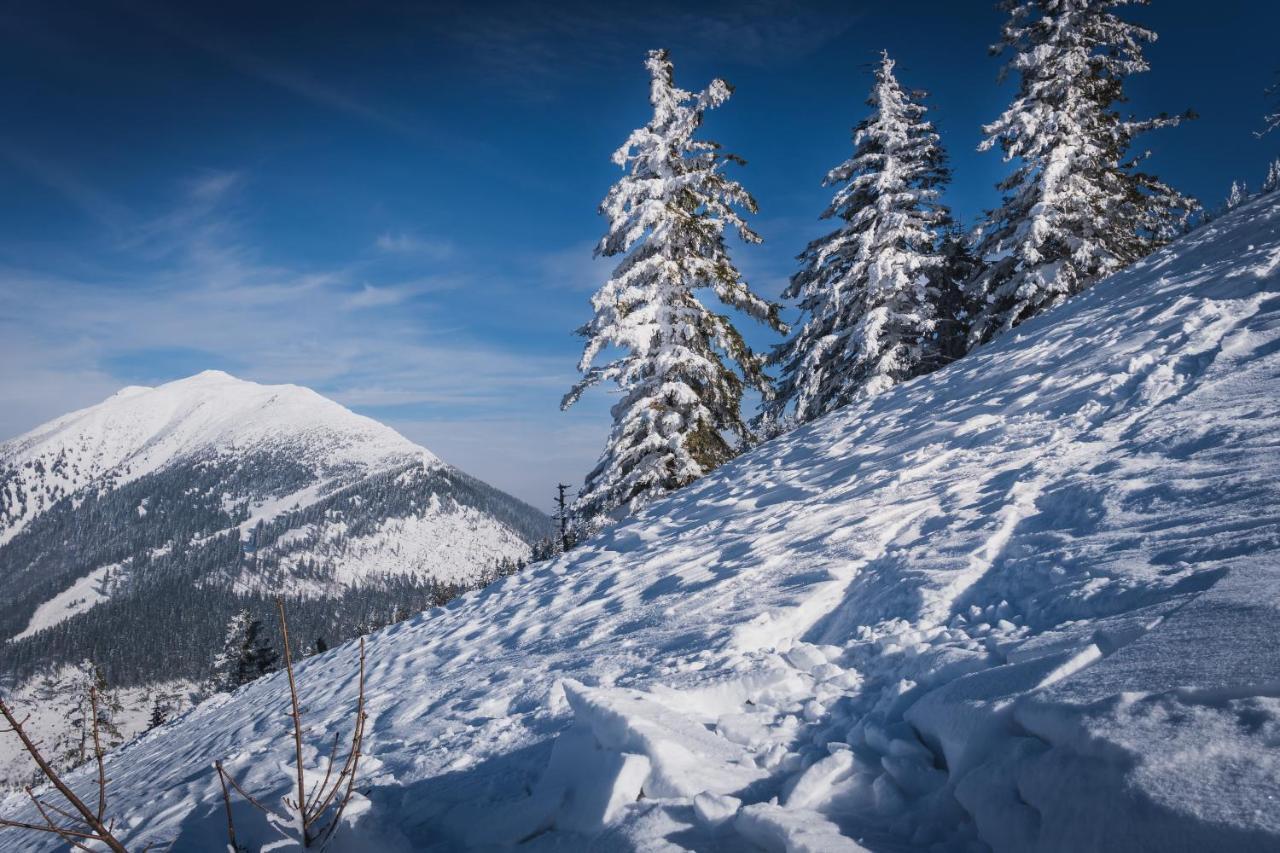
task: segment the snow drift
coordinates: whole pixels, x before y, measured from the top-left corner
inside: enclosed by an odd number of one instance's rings
[[[365,797],[340,839],[347,849],[452,849],[521,844],[529,849],[759,849],[1232,850],[1280,849],[1280,386],[1280,195],[1237,210],[950,367],[768,443],[559,560],[541,565],[371,637]],[[203,705],[110,756],[112,806],[132,844],[176,840],[181,851],[220,850],[221,804],[211,761],[220,758],[263,795],[282,796],[289,788],[284,685],[278,674]],[[299,667],[313,763],[354,703],[355,650],[349,645]],[[5,847],[39,846],[7,830]],[[23,813],[15,797],[0,812]]]

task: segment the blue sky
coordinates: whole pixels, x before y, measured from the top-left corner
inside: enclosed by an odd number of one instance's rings
[[[761,203],[754,224],[766,243],[737,249],[736,258],[758,291],[776,297],[806,241],[824,231],[817,217],[829,197],[819,179],[849,151],[849,129],[863,114],[870,65],[883,47],[892,51],[905,84],[926,89],[956,173],[948,200],[968,222],[998,200],[993,185],[1007,170],[997,154],[979,154],[980,124],[997,116],[1011,94],[985,48],[997,38],[1002,16],[986,1],[936,2],[557,4],[302,3],[103,3],[14,2],[0,10],[0,110],[0,440],[102,398],[124,384],[154,384],[216,367],[256,381],[303,383],[401,430],[457,465],[545,509],[558,479],[577,484],[598,453],[607,432],[609,393],[595,391],[569,413],[558,411],[559,396],[572,384],[589,294],[608,271],[590,252],[603,227],[595,208],[617,173],[608,156],[647,115],[644,51],[662,45],[673,50],[679,84],[696,89],[718,74],[737,86],[736,94],[707,122],[706,133],[750,161],[736,175]],[[1182,189],[1216,205],[1234,178],[1259,184],[1267,160],[1280,155],[1280,136],[1255,139],[1275,69],[1280,3],[1157,1],[1126,13],[1161,34],[1148,54],[1154,68],[1129,88],[1136,114],[1198,110],[1200,120],[1147,137],[1152,169]],[[757,347],[772,343],[768,334],[747,330]]]

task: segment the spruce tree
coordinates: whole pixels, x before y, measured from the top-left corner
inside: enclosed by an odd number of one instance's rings
[[[939,251],[943,259],[942,266],[936,279],[937,301],[932,352],[934,363],[928,366],[937,369],[963,356],[967,353],[970,322],[974,309],[965,287],[980,270],[980,264],[973,251],[972,240],[959,223],[953,221],[944,234]]]
[[[718,143],[693,138],[707,110],[720,106],[731,96],[731,86],[718,78],[698,94],[677,88],[667,50],[649,52],[651,121],[633,133],[611,159],[627,173],[609,192],[599,208],[610,224],[596,251],[597,256],[623,256],[610,278],[592,298],[594,317],[577,331],[588,340],[578,367],[583,377],[563,399],[562,409],[573,405],[585,390],[601,382],[615,383],[623,396],[612,408],[613,426],[605,449],[574,504],[574,515],[587,528],[614,514],[633,511],[654,498],[694,481],[735,455],[729,437],[745,440],[748,434],[740,409],[745,386],[770,394],[763,357],[752,352],[728,316],[708,309],[695,292],[708,288],[720,302],[783,332],[777,306],[753,293],[730,258],[723,231],[729,227],[746,243],[761,242],[738,210],[755,213],[757,204],[741,185],[725,176],[724,166],[745,162],[720,150]],[[603,366],[594,363],[605,348],[617,348],[619,356]]]
[[[229,620],[224,637],[223,648],[214,659],[211,687],[216,692],[230,692],[259,677],[275,670],[279,654],[262,635],[264,626],[261,620],[254,618],[249,609],[241,609]]]
[[[110,688],[102,668],[86,658],[77,665],[63,669],[54,677],[42,682],[42,701],[56,707],[59,702],[67,701],[71,704],[63,710],[69,724],[53,745],[53,757],[59,767],[69,769],[81,765],[94,757],[94,700],[91,696],[91,689],[96,693],[97,725],[99,742],[105,752],[120,745],[125,740],[117,722],[124,709],[117,695]]]
[[[162,704],[158,696],[153,699],[153,703],[147,727],[148,731],[164,724],[167,720],[167,713],[165,708]]]
[[[1267,176],[1262,186],[1262,191],[1264,194],[1274,192],[1280,189],[1280,158],[1269,165]]]
[[[981,307],[969,337],[973,343],[985,342],[1151,252],[1184,230],[1196,203],[1138,168],[1141,158],[1127,154],[1136,136],[1154,129],[1175,126],[1186,116],[1137,120],[1119,115],[1127,76],[1149,70],[1142,48],[1157,37],[1154,32],[1120,19],[1113,10],[1128,5],[1145,5],[1146,0],[1005,0],[1000,6],[1011,15],[993,52],[1011,55],[1000,77],[1017,72],[1020,82],[1015,101],[996,121],[986,127],[982,151],[999,146],[1007,161],[1018,161],[1016,169],[998,187],[1005,193],[1002,206],[989,214],[978,252],[985,268],[971,283],[972,295]]]
[[[210,686],[213,692],[232,692],[243,683],[241,679],[241,661],[245,646],[248,629],[252,616],[249,610],[243,609],[232,616],[225,629],[222,648],[215,656],[212,667]]]
[[[261,620],[253,619],[249,624],[239,670],[242,684],[275,671],[280,654],[263,634],[265,626]]]
[[[771,360],[783,367],[778,394],[766,407],[775,419],[791,407],[796,422],[806,422],[864,395],[875,394],[920,373],[938,361],[934,337],[943,256],[938,251],[939,229],[949,221],[949,213],[937,198],[948,177],[943,149],[920,101],[924,93],[904,91],[894,74],[894,61],[884,51],[868,103],[873,112],[853,129],[854,156],[828,172],[823,185],[840,187],[822,217],[842,220],[839,229],[811,243],[800,257],[804,267],[792,279],[783,297],[798,300],[804,321],[793,337],[776,348]]]
[[[1243,204],[1248,200],[1249,196],[1247,185],[1243,182],[1233,181],[1230,191],[1225,203],[1225,210],[1230,211],[1235,209]]]

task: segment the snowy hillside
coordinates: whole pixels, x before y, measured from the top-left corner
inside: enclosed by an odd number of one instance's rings
[[[1280,197],[1273,195],[1223,218],[957,363],[765,445],[575,551],[371,637],[364,798],[337,848],[395,850],[521,845],[530,850],[607,849],[792,850],[1255,850],[1280,848],[1280,514]],[[109,761],[111,811],[131,845],[174,841],[182,851],[221,851],[225,821],[212,761],[223,758],[250,790],[276,802],[290,787],[284,678],[278,674],[205,704],[114,754]],[[355,651],[350,644],[299,667],[309,760],[316,767],[333,731],[345,730],[354,699]],[[270,833],[242,809],[236,826],[262,844]],[[6,849],[36,849],[35,840],[3,830]],[[27,814],[15,796],[0,811]]]

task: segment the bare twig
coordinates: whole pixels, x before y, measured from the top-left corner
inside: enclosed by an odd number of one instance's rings
[[[302,722],[284,604],[282,598],[277,598],[277,611],[279,616],[290,699],[290,716],[293,726],[293,743],[295,755],[296,797],[283,800],[289,808],[296,811],[303,846],[324,848],[338,827],[342,816],[354,793],[367,715],[365,711],[365,682],[366,662],[364,638],[359,639],[359,666],[357,703],[349,751],[337,776],[333,775],[340,736],[335,733],[323,779],[308,791],[305,782],[302,737]],[[218,761],[215,765],[220,777],[228,819],[228,838],[234,848],[235,842],[228,785],[265,814],[279,818],[245,791],[232,775]],[[331,815],[318,832],[312,832],[313,827],[332,811]]]
[[[224,771],[227,781],[237,793],[239,793],[247,801],[265,814],[270,815],[270,810],[251,795],[240,786],[233,776],[228,772]]]
[[[92,735],[98,780],[98,800],[97,819],[103,821],[106,804],[106,782],[103,755],[100,739],[99,727],[97,690],[96,685],[91,685],[89,691],[92,715]]]
[[[45,831],[55,833],[74,848],[89,850],[89,848],[75,840],[78,837],[93,837],[86,833],[67,827],[59,827],[45,810],[52,807],[39,801],[28,785],[24,789],[32,803],[41,816],[45,821],[46,826]]]
[[[288,629],[283,597],[277,597],[276,604],[282,637],[285,664],[290,694],[295,751],[297,786],[297,808],[302,818],[303,845],[309,848],[310,844],[305,807],[306,795],[304,779],[301,721],[295,680],[292,663]]]
[[[347,787],[333,817],[320,834],[323,848],[336,830],[342,815],[352,796],[360,757],[365,723],[367,716],[364,710],[365,696],[365,648],[364,637],[359,640],[360,646],[358,696],[356,719],[353,731],[352,749],[348,757],[349,769],[345,766],[343,772],[347,777]],[[334,791],[341,785],[342,773],[337,780]],[[322,809],[316,812],[313,820],[324,814]]]
[[[230,799],[227,783],[227,777],[219,760],[215,764],[221,786],[223,799],[226,812],[228,837],[230,846],[230,850],[234,853],[240,849],[237,843]]]
[[[90,696],[93,712],[92,730],[98,767],[98,808],[96,812],[88,807],[63,780],[59,774],[42,754],[37,743],[29,736],[24,727],[27,717],[19,721],[9,706],[0,697],[0,714],[9,727],[2,731],[15,733],[29,756],[35,761],[43,776],[62,796],[78,816],[41,801],[28,790],[28,794],[47,825],[43,826],[0,818],[0,826],[57,834],[75,848],[91,849],[73,839],[96,841],[106,845],[113,853],[127,853],[126,849],[112,833],[110,822],[104,820],[106,808],[106,780],[98,727],[96,690],[90,687]],[[49,808],[83,826],[59,826],[49,814]]]

